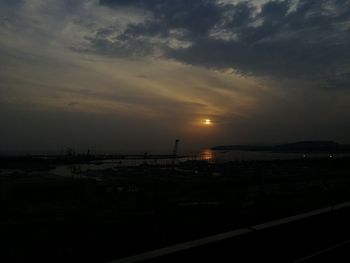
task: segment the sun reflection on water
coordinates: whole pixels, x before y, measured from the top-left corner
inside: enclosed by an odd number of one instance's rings
[[[214,152],[210,149],[205,149],[203,150],[202,150],[200,154],[200,158],[203,160],[209,161],[213,161],[215,156],[214,157]]]

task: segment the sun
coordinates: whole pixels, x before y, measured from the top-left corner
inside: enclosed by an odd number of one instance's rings
[[[209,119],[204,119],[203,122],[203,124],[207,125],[211,125],[212,123],[213,122]]]

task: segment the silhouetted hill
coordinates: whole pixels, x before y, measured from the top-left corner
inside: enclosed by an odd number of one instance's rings
[[[270,151],[272,150],[272,146],[267,146],[249,145],[229,145],[225,146],[216,146],[210,149],[215,150],[221,150],[226,151],[224,150],[235,151]]]
[[[242,151],[266,151],[278,153],[350,153],[350,145],[344,144],[339,144],[335,142],[331,141],[303,141],[301,142],[297,142],[272,146],[243,145],[216,146],[211,149],[216,150],[221,150]]]

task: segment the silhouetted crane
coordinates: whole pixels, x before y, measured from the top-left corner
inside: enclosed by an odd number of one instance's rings
[[[175,161],[177,156],[178,146],[180,140],[178,139],[176,139],[175,142],[172,155],[172,169],[174,169],[175,165]]]
[[[180,140],[178,139],[176,139],[175,142],[173,150],[173,157],[176,157],[178,149],[178,145]]]

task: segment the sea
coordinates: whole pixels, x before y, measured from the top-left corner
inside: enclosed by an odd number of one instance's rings
[[[330,158],[335,159],[347,157],[350,157],[350,153],[344,154],[313,153],[309,154],[293,153],[278,153],[258,151],[219,151],[208,149],[204,149],[196,153],[184,154],[175,159],[177,163],[193,160],[204,160],[213,163],[222,163],[234,161],[274,160],[308,159],[323,158]],[[106,169],[116,169],[126,167],[136,167],[142,165],[170,165],[174,162],[174,158],[156,159],[148,158],[146,159],[110,159],[101,161],[75,165],[58,165],[48,172],[51,174],[63,176],[72,176],[72,173],[80,172],[105,170]],[[17,172],[22,173],[24,172],[19,169],[0,169],[0,175],[10,175]]]
[[[242,161],[265,160],[278,160],[299,159],[303,159],[308,158],[312,159],[317,158],[339,158],[350,157],[350,153],[342,153],[338,154],[328,153],[277,153],[265,151],[216,151],[209,149],[205,149],[200,152],[200,156],[204,159],[214,162],[223,163],[221,162],[238,161]]]

